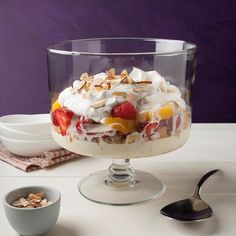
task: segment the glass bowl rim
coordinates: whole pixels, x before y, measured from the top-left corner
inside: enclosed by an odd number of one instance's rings
[[[63,55],[74,56],[84,55],[97,56],[111,56],[115,55],[117,56],[148,55],[158,55],[162,56],[169,55],[182,54],[188,52],[194,52],[198,49],[197,48],[196,44],[186,41],[182,40],[168,39],[155,38],[129,37],[106,37],[102,38],[88,38],[69,40],[60,41],[52,43],[47,46],[47,52],[50,53]],[[119,53],[113,52],[100,52],[78,51],[72,51],[57,49],[52,48],[54,47],[61,44],[65,44],[73,42],[97,41],[99,40],[137,40],[142,41],[163,42],[170,42],[168,43],[180,42],[190,46],[189,48],[185,49],[169,51],[170,52],[155,52],[157,51],[149,52],[117,52]]]

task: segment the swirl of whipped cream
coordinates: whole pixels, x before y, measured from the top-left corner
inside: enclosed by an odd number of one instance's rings
[[[185,110],[186,106],[185,101],[181,98],[181,93],[177,87],[168,83],[157,71],[149,71],[145,72],[140,69],[134,67],[129,76],[135,83],[130,84],[120,83],[121,79],[122,79],[120,75],[116,75],[111,85],[110,89],[106,90],[104,89],[100,91],[95,90],[87,91],[83,89],[77,93],[73,93],[72,90],[78,86],[79,81],[74,81],[73,87],[69,87],[63,90],[59,95],[58,101],[61,106],[65,106],[79,116],[83,116],[88,117],[96,121],[100,121],[103,118],[107,116],[115,105],[126,101],[126,97],[122,96],[113,96],[114,92],[119,92],[128,94],[133,96],[134,100],[132,102],[138,111],[149,111],[154,110],[167,103],[172,101],[177,103],[181,108]],[[98,84],[106,81],[107,77],[106,73],[102,72],[93,76],[93,83]],[[151,81],[151,83],[145,85],[145,91],[141,91],[139,92],[133,90],[141,85],[137,83],[142,81]],[[104,106],[96,109],[91,105],[102,99],[104,100]],[[144,98],[146,102],[142,102]]]

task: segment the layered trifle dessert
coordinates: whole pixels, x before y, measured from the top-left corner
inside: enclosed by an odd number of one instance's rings
[[[113,158],[127,158],[142,157],[162,154],[178,148],[186,142],[189,134],[191,121],[190,110],[182,97],[180,90],[175,86],[166,81],[157,71],[148,71],[146,72],[134,67],[130,73],[125,69],[118,73],[112,68],[107,71],[92,75],[83,72],[79,80],[75,80],[71,86],[64,89],[59,95],[57,100],[53,103],[51,113],[53,126],[52,131],[55,140],[63,147],[71,151],[90,156]]]

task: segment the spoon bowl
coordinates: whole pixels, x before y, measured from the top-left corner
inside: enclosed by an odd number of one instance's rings
[[[191,199],[186,199],[170,204],[165,207],[161,209],[161,214],[171,219],[174,219],[185,223],[192,222],[202,221],[210,218],[213,214],[213,212],[211,208],[206,202],[201,199],[193,199],[189,198]]]
[[[160,210],[160,213],[164,216],[171,219],[179,221],[185,223],[189,223],[203,221],[208,219],[212,217],[213,216],[213,212],[210,206],[204,201],[200,198],[200,190],[202,185],[208,178],[219,170],[214,170],[207,172],[200,180],[196,188],[192,197],[172,203],[164,207]]]

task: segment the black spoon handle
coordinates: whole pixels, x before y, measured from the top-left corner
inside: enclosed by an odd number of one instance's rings
[[[194,195],[198,195],[199,197],[199,194],[201,187],[206,180],[212,175],[221,170],[217,169],[213,169],[215,170],[212,170],[204,174],[199,181],[196,188],[194,192]]]

